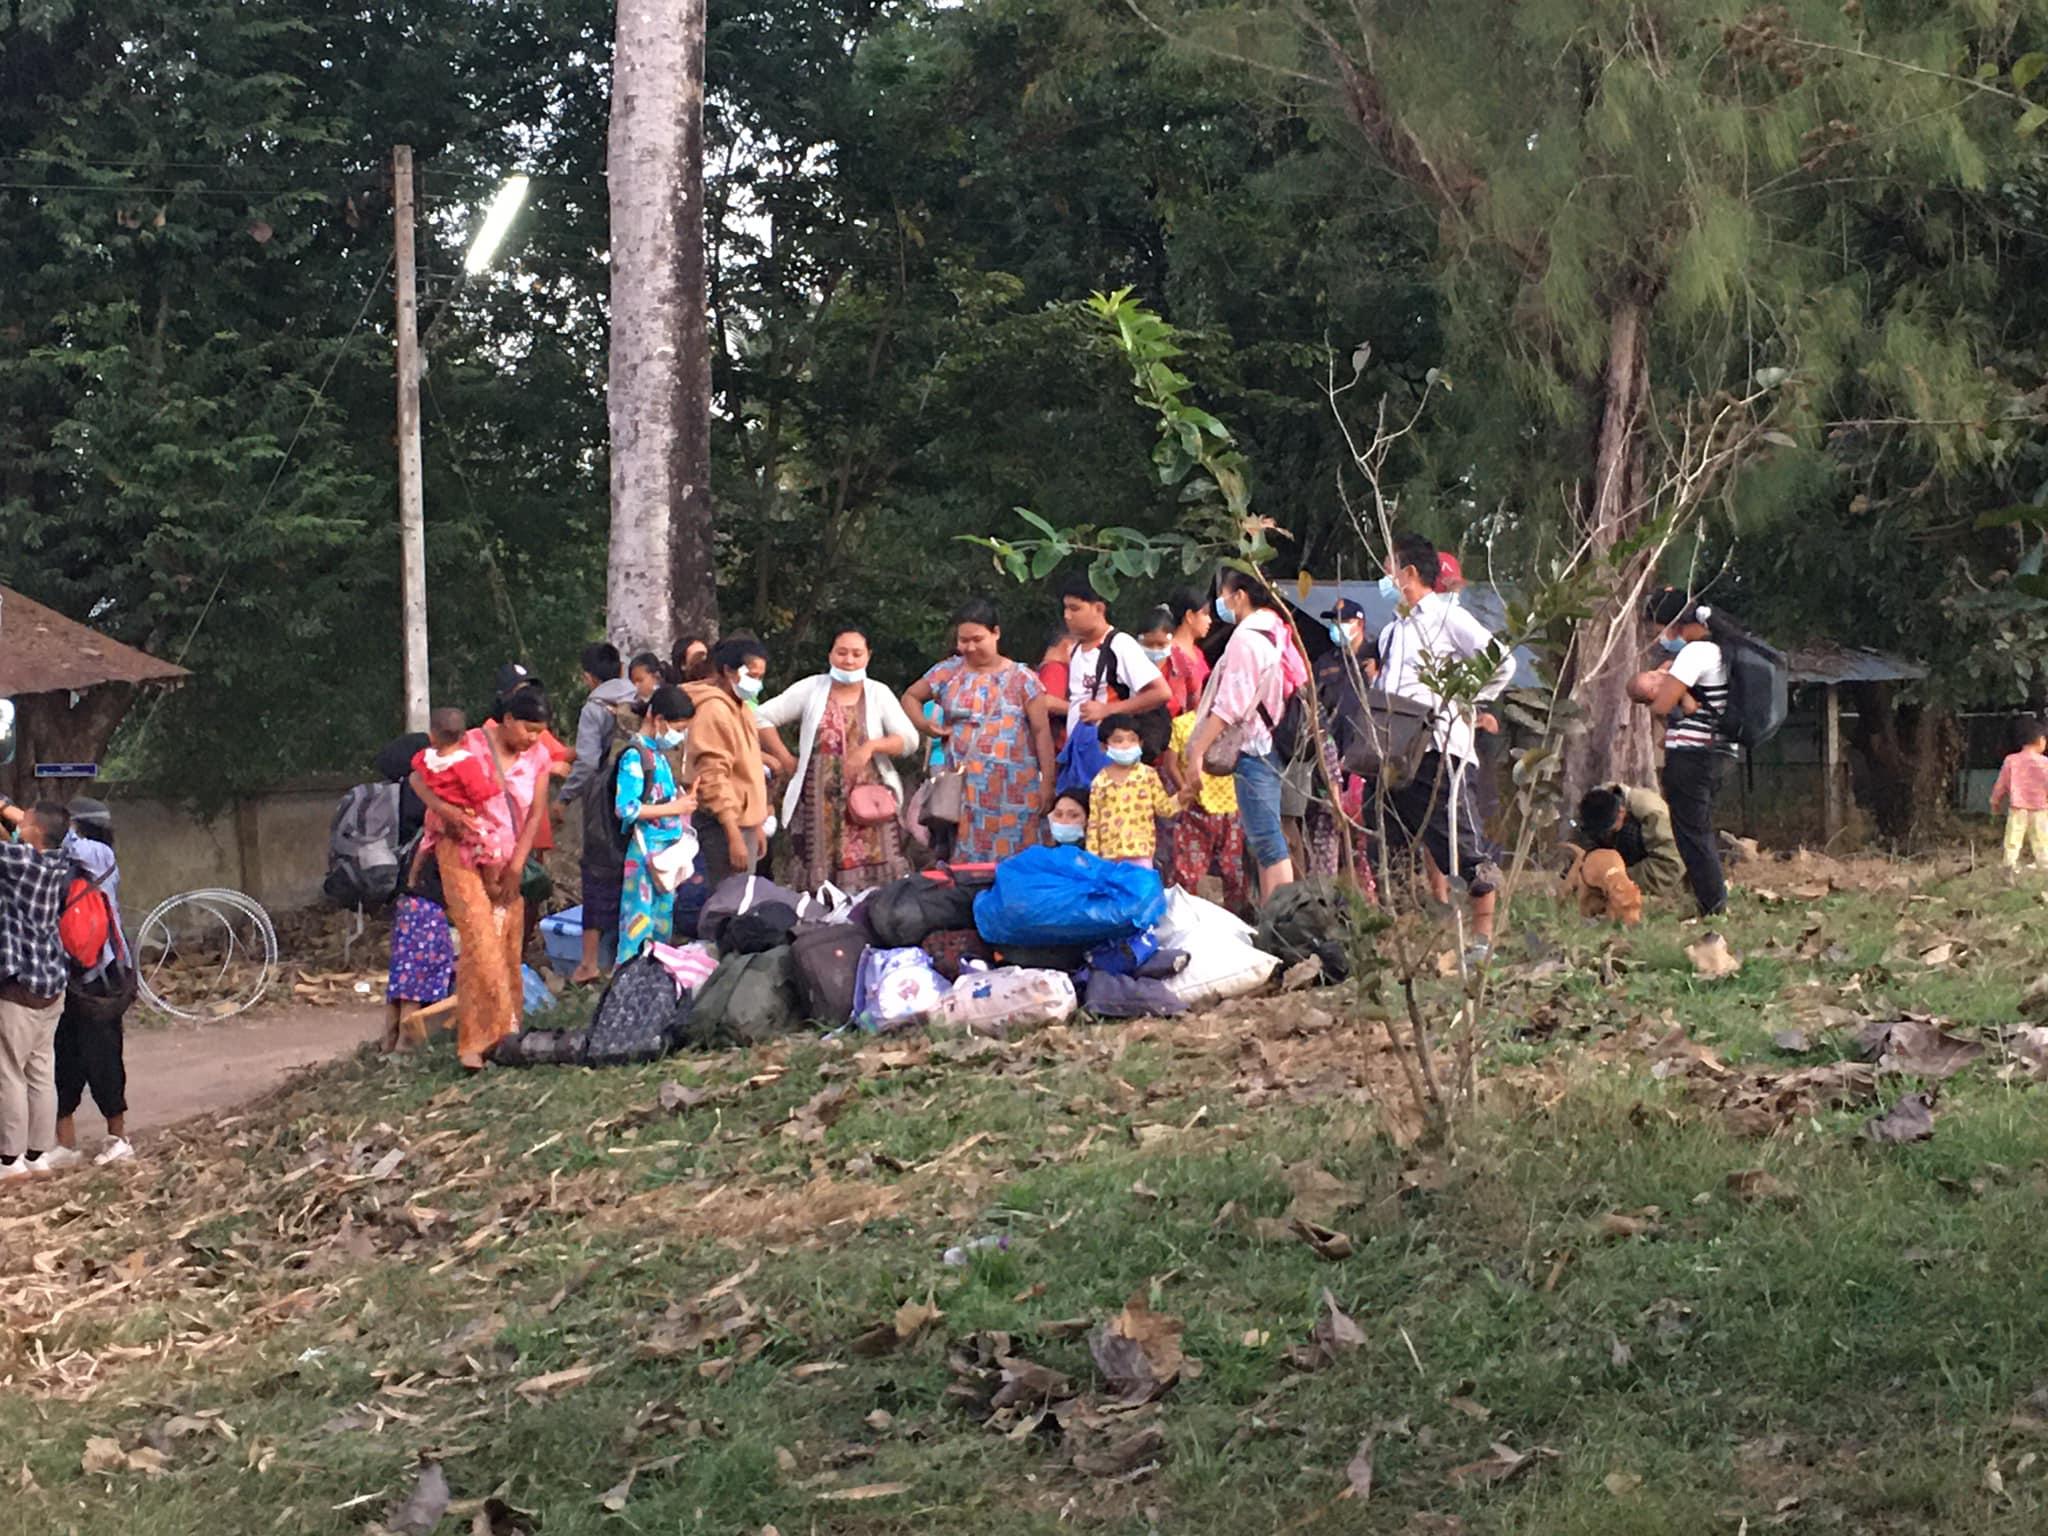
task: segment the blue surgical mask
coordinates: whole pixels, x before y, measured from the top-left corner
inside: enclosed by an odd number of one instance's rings
[[[1398,586],[1391,574],[1383,574],[1377,583],[1377,589],[1380,596],[1389,601],[1397,601],[1400,595]]]
[[[735,680],[735,690],[742,699],[751,701],[758,698],[763,690],[763,679],[748,673],[741,673]]]
[[[1234,612],[1227,604],[1223,596],[1219,593],[1214,602],[1214,608],[1221,621],[1225,623],[1233,623],[1237,620]]]
[[[1171,658],[1171,647],[1161,648],[1143,647],[1143,652],[1149,660],[1156,664],[1163,664]]]
[[[1048,822],[1052,839],[1056,844],[1069,845],[1081,842],[1085,836],[1085,824]]]
[[[1682,638],[1665,635],[1660,635],[1658,642],[1661,648],[1669,654],[1675,655],[1683,651],[1687,642]]]
[[[679,730],[669,730],[658,734],[654,739],[657,745],[664,750],[673,750],[682,746],[686,740],[686,733]]]
[[[1106,749],[1106,755],[1112,763],[1122,766],[1128,766],[1138,763],[1142,756],[1142,746],[1127,746]]]
[[[1347,641],[1345,633],[1341,625],[1333,622],[1327,625],[1327,632],[1332,643],[1340,647],[1346,645]]]
[[[829,674],[833,682],[843,685],[854,685],[862,683],[866,680],[867,674],[865,669],[853,670],[842,669],[836,666],[829,669]]]

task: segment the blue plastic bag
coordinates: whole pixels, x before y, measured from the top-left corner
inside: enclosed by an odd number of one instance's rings
[[[1159,875],[1150,868],[1105,860],[1077,848],[1033,846],[996,865],[994,887],[976,896],[974,907],[976,929],[989,944],[1037,947],[1072,946],[1088,947],[1132,936],[1160,919],[1165,910],[1165,895]]]
[[[1076,789],[1088,789],[1109,760],[1101,743],[1097,726],[1077,720],[1070,728],[1065,742],[1057,758],[1056,794],[1064,794]]]
[[[521,965],[522,987],[522,1012],[527,1015],[546,1011],[555,1007],[557,1000],[544,981],[531,965]]]

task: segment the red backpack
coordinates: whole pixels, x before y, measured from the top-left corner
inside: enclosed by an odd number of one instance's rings
[[[111,911],[107,897],[98,882],[77,873],[69,883],[58,923],[60,943],[71,961],[83,969],[89,969],[98,963],[112,933]]]

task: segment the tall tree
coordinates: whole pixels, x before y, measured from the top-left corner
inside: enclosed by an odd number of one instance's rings
[[[705,310],[703,131],[705,0],[619,0],[613,61],[609,167],[611,302],[608,402],[611,430],[611,524],[607,590],[609,632],[622,648],[665,648],[678,624],[709,630],[716,623],[709,478],[710,371]]]
[[[2015,29],[2003,12],[1933,0],[1884,7],[1805,0],[1739,12],[1716,0],[1452,0],[1378,5],[1347,0],[1256,0],[1249,6],[1192,0],[1169,15],[1165,0],[1126,0],[1157,27],[1272,79],[1321,87],[1366,156],[1404,183],[1433,215],[1454,371],[1486,401],[1497,424],[1491,486],[1522,536],[1624,551],[1653,515],[1670,509],[1667,444],[1724,398],[1776,378],[1788,387],[1773,409],[1785,425],[1818,427],[1837,383],[1885,348],[1930,350],[1918,293],[1890,310],[1843,234],[1886,191],[1979,185],[2012,143],[2026,79],[1998,83]],[[1593,599],[1573,649],[1574,693],[1593,718],[1567,759],[1567,792],[1597,777],[1647,778],[1652,758],[1650,723],[1620,692],[1643,655],[1632,603],[1647,556],[1637,552]],[[1920,380],[1902,392],[1903,414],[1941,419],[1965,401],[1931,398]],[[1696,498],[1713,488],[1694,480],[1681,493]]]

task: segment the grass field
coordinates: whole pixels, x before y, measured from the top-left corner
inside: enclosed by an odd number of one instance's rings
[[[1260,1000],[1173,1022],[1061,1028],[1008,1043],[912,1039],[784,1048],[604,1073],[542,1071],[459,1081],[444,1047],[429,1062],[356,1059],[218,1128],[193,1129],[132,1169],[82,1173],[1,1194],[0,1533],[462,1531],[804,1533],[1454,1531],[1542,1536],[1763,1531],[2040,1533],[2048,1513],[2048,1133],[2024,1040],[2007,1038],[2041,957],[2042,893],[1947,865],[1799,864],[1751,865],[1724,931],[1744,968],[1704,982],[1683,954],[1700,932],[1664,918],[1624,937],[1523,901],[1493,999],[1484,1101],[1450,1156],[1391,1144],[1380,1104],[1400,1089],[1370,1002],[1336,990]],[[1932,1139],[1887,1146],[1856,1134],[1925,1074],[1847,1068],[1866,1022],[1931,1015],[1983,1053],[1938,1084]],[[1342,1236],[1329,1258],[1288,1228],[1295,1217]],[[941,1253],[977,1235],[1008,1239],[956,1268]]]

